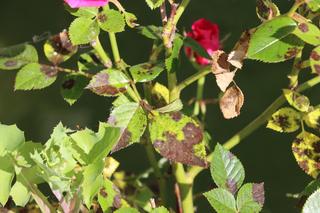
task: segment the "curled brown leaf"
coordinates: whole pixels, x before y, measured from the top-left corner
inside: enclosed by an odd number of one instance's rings
[[[244,103],[244,96],[241,90],[238,86],[234,85],[233,86],[227,89],[223,96],[220,100],[220,108],[223,114],[224,118],[229,119],[235,118],[236,117],[240,115],[240,112],[242,107]]]

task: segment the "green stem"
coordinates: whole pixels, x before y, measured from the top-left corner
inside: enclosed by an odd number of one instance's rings
[[[95,41],[95,42],[92,43],[92,46],[96,51],[103,63],[105,67],[109,68],[112,67],[112,62],[111,60],[103,48],[99,39],[99,37],[97,37]]]
[[[297,54],[294,60],[294,62],[292,70],[289,76],[288,77],[290,80],[289,88],[296,88],[298,86],[299,80],[299,73],[301,69],[301,63],[302,51],[298,54]]]
[[[228,140],[223,146],[227,149],[231,149],[237,145],[244,139],[264,124],[265,124],[275,111],[279,109],[286,101],[285,97],[282,95],[276,99],[267,109],[254,120],[250,123],[243,129]],[[297,88],[297,92],[302,92],[311,88],[320,83],[320,76],[318,76],[304,83]],[[194,179],[203,169],[204,168],[197,167],[193,167],[188,171],[188,176],[192,179]],[[211,161],[213,154],[212,152],[208,157],[208,161]]]
[[[115,63],[117,66],[118,68],[120,61],[121,63],[121,59],[118,46],[116,37],[115,33],[109,33],[109,37],[111,46],[114,59]]]
[[[202,101],[203,97],[204,88],[205,82],[205,77],[203,77],[198,80],[197,88],[197,92],[196,101],[194,107],[193,115],[196,116],[198,116],[200,113],[200,101]]]
[[[303,4],[305,3],[305,0],[296,0],[294,4],[289,11],[288,10],[287,16],[291,16],[295,14],[296,10]]]
[[[88,73],[82,72],[84,71],[79,71],[66,68],[58,67],[54,67],[52,68],[56,68],[58,71],[67,73],[72,74],[76,74],[84,76],[90,79],[94,76],[93,75]]]
[[[152,146],[150,141],[147,141],[145,147],[147,154],[148,159],[154,171],[154,174],[157,180],[159,187],[160,196],[162,205],[165,206],[166,206],[168,201],[167,196],[167,190],[166,181],[158,165],[158,162],[155,155],[154,149]]]
[[[183,0],[177,10],[175,15],[173,19],[173,24],[176,25],[184,12],[186,8],[190,2],[190,0]]]
[[[192,213],[194,212],[193,197],[193,181],[189,181],[191,180],[187,178],[185,171],[182,164],[181,163],[177,163],[173,165],[173,171],[176,178],[176,180],[179,186],[181,198],[183,213]]]

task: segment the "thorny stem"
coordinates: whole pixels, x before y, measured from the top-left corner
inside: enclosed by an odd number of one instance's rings
[[[112,67],[112,62],[111,60],[103,48],[99,39],[99,38],[98,36],[94,42],[92,42],[92,46],[96,51],[101,60],[105,67],[109,68]]]
[[[198,116],[200,113],[200,102],[202,101],[203,97],[204,88],[205,82],[205,77],[203,77],[199,79],[197,85],[197,91],[196,102],[195,102],[193,114],[194,116]]]
[[[239,132],[229,139],[223,146],[227,149],[231,149],[237,145],[244,139],[251,134],[257,129],[267,122],[267,121],[277,109],[281,107],[286,101],[285,97],[282,95],[276,99],[266,110]],[[311,88],[320,83],[320,76],[318,76],[300,85],[297,89],[298,92],[302,92]],[[203,169],[204,168],[197,167],[193,167],[188,171],[188,176],[192,179],[194,179]],[[208,161],[211,161],[212,157],[212,153],[207,157]]]
[[[121,62],[121,59],[118,46],[116,37],[115,33],[109,33],[109,37],[111,46],[114,59],[114,61],[117,67],[119,67],[119,63]]]

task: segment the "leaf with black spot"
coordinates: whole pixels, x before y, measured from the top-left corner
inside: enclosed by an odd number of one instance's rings
[[[212,178],[217,185],[218,186],[225,189],[229,191],[233,194],[235,194],[241,186],[244,180],[245,174],[245,172],[243,166],[236,156],[235,156],[229,151],[219,144],[217,144],[214,150],[210,169]]]
[[[304,131],[303,132],[299,134],[293,142],[292,146],[292,150],[298,164],[303,171],[314,178],[317,178],[320,172],[320,138],[317,136],[311,133]]]
[[[117,33],[124,31],[125,25],[125,20],[123,16],[119,11],[111,9],[106,9],[104,10],[98,14],[97,19],[101,29],[108,32]]]
[[[296,109],[302,112],[306,112],[308,111],[310,106],[310,102],[308,98],[308,97],[305,96],[300,94],[299,93],[288,89],[284,89],[283,92],[283,93],[289,104],[295,108]]]
[[[51,66],[41,65],[37,63],[30,63],[22,68],[17,74],[15,81],[15,90],[27,90],[38,89],[42,89],[49,86],[54,83],[57,77],[57,72],[56,68]]]
[[[88,72],[98,72],[104,69],[105,68],[103,64],[101,59],[99,57],[98,53],[94,49],[88,52],[84,53],[83,53],[80,55],[77,63],[79,71]]]
[[[120,70],[112,69],[108,69],[102,71],[95,75],[93,77],[89,84],[86,88],[99,95],[104,96],[117,96],[125,92],[128,86],[130,81],[125,74],[123,74]]]
[[[286,108],[282,108],[273,114],[269,121],[268,120],[267,128],[271,129],[278,132],[291,133],[297,131],[300,127],[300,121],[301,117],[300,113],[293,109],[289,107],[284,107]]]
[[[266,22],[259,26],[257,30],[253,34],[250,40],[247,58],[251,59],[258,60],[269,63],[275,63],[291,59],[295,57],[299,53],[300,53],[304,45],[303,41],[291,33],[296,29],[297,25],[295,21],[288,17],[283,16],[279,16]]]
[[[320,130],[320,108],[319,106],[313,109],[305,115],[304,116],[303,118],[308,127],[315,129]]]
[[[265,199],[264,188],[264,183],[257,184],[255,183],[247,183],[242,186],[239,191],[237,195],[237,207],[238,211],[242,213],[243,212],[259,212],[261,211],[264,204]]]
[[[147,124],[147,117],[144,111],[138,103],[131,102],[129,103],[125,103],[119,106],[114,108],[111,113],[108,120],[108,124],[114,127],[119,127],[121,130],[121,134],[119,139],[117,143],[113,148],[112,152],[115,152],[124,148],[134,143],[140,142],[140,139],[144,132],[146,128]]]
[[[319,46],[312,50],[312,51],[310,55],[310,65],[313,73],[315,73],[319,75],[320,75],[320,46]]]
[[[203,132],[200,126],[196,121],[191,118],[184,115],[180,112],[175,112],[163,114],[154,112],[149,121],[149,128],[151,141],[155,149],[164,157],[172,161],[195,166],[207,167],[205,144],[203,141]]]
[[[38,55],[36,50],[32,45],[26,44],[20,44],[22,45],[11,46],[13,47],[8,47],[0,49],[0,70],[11,70],[18,69],[25,65],[29,63],[38,62]]]
[[[45,55],[48,59],[51,62],[55,65],[57,65],[63,62],[64,62],[74,55],[77,51],[79,47],[72,45],[72,44],[69,38],[68,32],[64,31],[60,33],[51,37],[44,45],[44,51]]]
[[[148,82],[153,80],[158,77],[165,68],[163,63],[153,64],[147,63],[143,63],[131,67],[130,70],[130,72],[135,82]]]
[[[89,82],[89,80],[85,77],[81,75],[73,74],[65,76],[63,82],[61,86],[61,92],[62,96],[66,102],[67,102],[71,105],[73,105],[81,96],[83,92],[83,91]]]
[[[103,211],[106,212],[112,208],[112,209],[116,209],[121,208],[121,197],[120,190],[115,186],[113,182],[108,179],[105,179],[104,182],[103,186],[100,190],[98,194],[98,201]]]
[[[298,23],[297,27],[293,32],[294,36],[295,35],[305,42],[312,45],[316,46],[320,45],[320,29],[315,25],[311,23],[304,21],[306,22],[302,22]]]
[[[69,33],[70,39],[73,45],[77,45],[86,44],[90,43],[96,39],[100,32],[100,29],[97,21],[93,19],[86,17],[79,17],[74,20],[71,24],[68,31]]]

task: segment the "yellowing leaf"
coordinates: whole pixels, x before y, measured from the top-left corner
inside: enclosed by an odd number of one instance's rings
[[[289,133],[297,131],[300,127],[300,122],[299,122],[301,117],[299,113],[295,110],[291,108],[287,107],[283,108],[282,108],[273,114],[267,125],[267,128],[274,130],[278,132],[284,132]]]
[[[303,131],[305,132],[300,133],[294,141],[292,145],[292,150],[295,157],[301,169],[314,178],[318,178],[317,177],[320,171],[320,138],[314,134]]]
[[[309,110],[310,102],[308,98],[308,97],[302,95],[294,91],[288,89],[284,89],[283,91],[284,95],[287,100],[289,104],[298,110],[302,112],[306,112]]]
[[[310,128],[319,129],[320,129],[320,108],[318,108],[320,107],[316,108],[304,116],[304,120],[308,127],[309,126]]]

